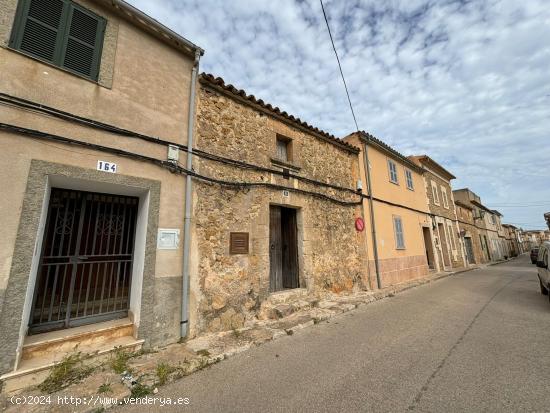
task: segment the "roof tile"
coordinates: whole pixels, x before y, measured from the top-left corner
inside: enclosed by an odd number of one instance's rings
[[[270,103],[265,103],[262,99],[258,99],[253,95],[247,95],[243,89],[238,90],[231,84],[225,84],[224,80],[211,74],[202,73],[198,79],[203,83],[218,86],[226,92],[241,97],[250,102],[259,106],[264,109],[277,115],[283,117],[292,123],[294,123],[310,131],[315,134],[320,135],[326,141],[354,153],[358,153],[360,149],[338,138],[333,135],[312,126],[298,118],[283,111],[278,107],[273,107]]]

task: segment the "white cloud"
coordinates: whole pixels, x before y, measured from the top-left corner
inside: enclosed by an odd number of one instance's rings
[[[467,186],[478,193],[487,205],[497,205],[548,200],[548,206],[537,208],[502,208],[506,221],[524,223],[526,227],[543,227],[543,210],[550,210],[550,187],[548,179],[550,144],[550,8],[545,0],[516,1],[512,0],[438,0],[345,1],[324,0],[360,126],[406,154],[427,153],[458,176],[455,187]],[[306,121],[340,137],[355,130],[319,4],[316,0],[253,1],[194,0],[183,2],[172,0],[130,0],[134,5],[205,49],[202,68]]]

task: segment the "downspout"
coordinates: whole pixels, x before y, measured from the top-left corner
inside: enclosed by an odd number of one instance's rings
[[[188,318],[189,308],[189,289],[190,291],[189,263],[190,251],[192,206],[193,202],[192,197],[192,178],[190,174],[186,175],[185,200],[184,231],[183,253],[182,296],[180,330],[180,338],[183,339],[188,336],[189,326]],[[187,152],[186,169],[192,171],[193,155],[193,144],[195,97],[196,91],[197,74],[199,65],[200,55],[200,49],[195,52],[194,66],[192,70],[188,117],[188,129]]]
[[[373,201],[371,180],[370,171],[369,159],[368,154],[368,148],[369,136],[364,140],[364,157],[365,167],[367,178],[367,190],[369,205],[370,216],[372,236],[373,252],[375,264],[375,268],[377,284],[378,289],[381,289],[382,287],[379,268],[379,262],[377,246],[376,228],[374,211],[373,208]]]

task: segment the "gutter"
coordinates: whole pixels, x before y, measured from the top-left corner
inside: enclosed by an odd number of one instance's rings
[[[183,254],[182,296],[180,330],[180,338],[183,339],[187,337],[189,330],[189,293],[190,287],[189,266],[190,246],[191,236],[190,232],[191,228],[192,206],[192,178],[190,174],[186,174],[185,199],[184,233]],[[201,54],[200,50],[196,50],[194,63],[192,71],[190,96],[189,101],[188,126],[188,132],[186,169],[190,171],[193,170],[192,161],[193,163],[193,144],[195,97],[199,62]]]
[[[371,231],[373,247],[373,251],[375,264],[375,268],[377,284],[378,289],[382,288],[381,278],[380,277],[379,262],[377,246],[376,226],[373,205],[372,187],[371,183],[370,168],[368,153],[368,145],[370,140],[368,136],[364,140],[364,159],[365,167],[367,178],[367,190],[369,206],[370,217],[371,223]]]

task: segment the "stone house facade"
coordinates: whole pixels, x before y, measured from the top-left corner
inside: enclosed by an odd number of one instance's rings
[[[183,230],[185,193],[185,179],[175,172],[168,155],[179,156],[178,146],[187,142],[191,108],[195,108],[190,89],[201,49],[124,2],[77,0],[53,0],[47,9],[31,0],[6,0],[0,8],[0,104],[0,153],[1,187],[11,195],[0,198],[2,236],[0,240],[0,371],[3,381],[21,374],[40,375],[26,365],[35,365],[34,353],[45,354],[45,362],[50,363],[64,356],[57,346],[78,337],[112,348],[116,346],[133,349],[179,341],[182,274],[182,248],[175,236]]]
[[[482,247],[479,231],[475,224],[473,212],[473,208],[467,204],[455,199],[455,208],[460,234],[461,243],[463,244],[466,259],[469,265],[483,263],[487,261]]]
[[[490,228],[488,230],[488,224],[487,215],[492,212],[482,204],[480,197],[468,188],[461,188],[463,189],[453,190],[454,199],[468,206],[472,211],[473,220],[474,224],[477,229],[481,247],[482,247],[483,255],[482,263],[485,263],[494,260],[493,254],[494,255],[489,236]]]
[[[498,211],[489,209],[485,207],[484,221],[487,232],[489,247],[491,251],[492,260],[504,260],[507,256],[507,251],[504,242],[503,232],[500,220],[501,215]]]
[[[505,235],[505,239],[510,256],[511,257],[515,257],[522,253],[519,242],[518,238],[517,229],[514,225],[508,224],[503,224],[502,226],[504,230]]]
[[[366,227],[371,231],[367,248],[371,279],[379,279],[382,287],[424,277],[429,273],[430,269],[436,270],[432,226],[427,203],[421,168],[409,159],[375,137],[364,132],[358,132],[345,137],[344,140],[360,148],[360,165],[361,181],[366,183],[365,195],[371,199],[364,199],[363,204]]]
[[[359,168],[358,149],[301,121],[290,115],[210,75],[202,74],[198,96],[196,149],[225,158],[226,162],[200,158],[195,167],[198,173],[224,182],[197,181],[194,192],[193,229],[192,235],[195,263],[191,271],[192,295],[191,321],[194,333],[222,331],[239,328],[258,317],[268,317],[266,305],[275,300],[283,300],[285,295],[314,296],[319,293],[349,291],[369,288],[366,268],[365,232],[356,231],[355,220],[362,217],[361,198],[356,191]]]
[[[425,184],[429,208],[432,215],[433,225],[436,228],[433,230],[436,248],[436,255],[439,271],[448,270],[464,267],[466,263],[464,253],[462,242],[460,242],[460,236],[451,184],[451,180],[455,179],[455,176],[427,155],[409,157],[414,162],[421,166],[424,171],[423,175]]]

